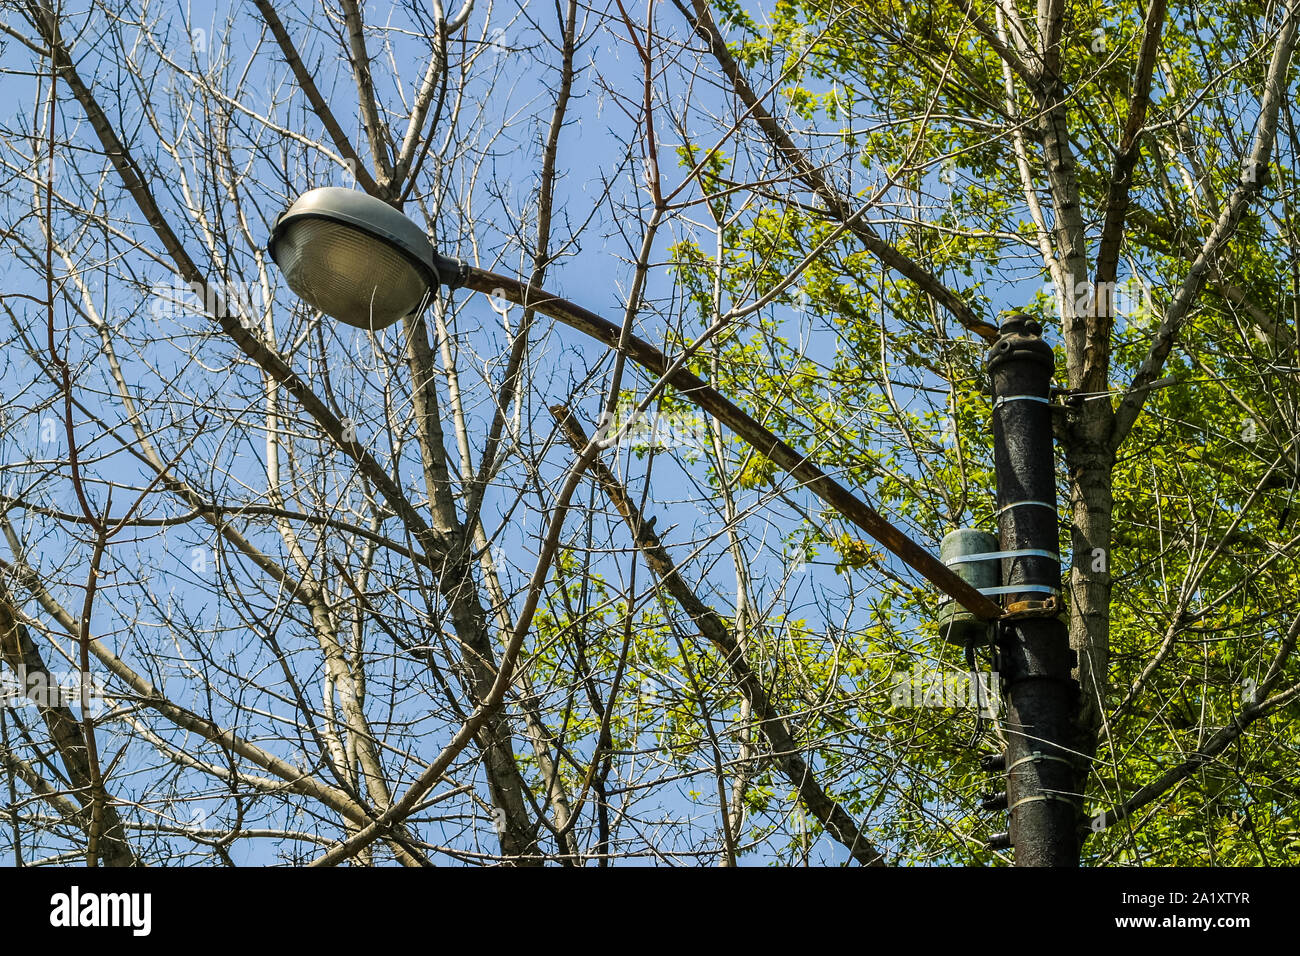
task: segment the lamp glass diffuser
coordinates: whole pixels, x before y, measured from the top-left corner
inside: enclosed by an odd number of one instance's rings
[[[285,225],[275,244],[276,259],[291,289],[310,305],[348,325],[366,329],[387,327],[418,308],[430,288],[424,274],[407,256],[381,240],[358,229],[321,218],[303,217]]]
[[[317,309],[347,324],[366,329],[387,327],[421,308],[428,294],[440,285],[457,288],[469,273],[467,263],[438,254],[424,230],[395,207],[363,192],[335,187],[319,187],[303,193],[275,222],[267,248],[295,293]]]

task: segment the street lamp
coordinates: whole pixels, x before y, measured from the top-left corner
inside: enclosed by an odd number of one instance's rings
[[[536,287],[438,254],[422,228],[387,203],[358,191],[325,186],[305,192],[275,222],[267,248],[295,293],[320,311],[356,328],[380,330],[422,310],[439,286],[483,292],[535,310],[605,344],[672,385],[681,396],[707,412],[854,525],[860,528],[949,596],[968,613],[962,614],[950,603],[941,612],[941,632],[972,647],[989,639],[987,623],[1002,619],[998,640],[1008,692],[1007,748],[1000,760],[1008,775],[1009,834],[1018,865],[1068,865],[1077,862],[1078,783],[1069,743],[1079,700],[1065,625],[1058,619],[1059,559],[1056,554],[1056,516],[1049,395],[1052,360],[1037,325],[1018,315],[1005,323],[988,362],[995,393],[994,420],[1001,551],[985,535],[968,542],[969,531],[947,536],[941,562],[823,470],[689,370],[648,343],[578,305]],[[977,586],[997,579],[996,571],[979,580],[972,559],[1001,559],[1006,586]],[[1021,598],[1005,611],[990,595],[1005,593]],[[1024,600],[1025,594],[1052,593],[1051,601]]]
[[[518,280],[485,271],[437,253],[424,231],[397,209],[360,191],[324,186],[304,193],[275,221],[267,248],[294,292],[319,311],[363,330],[384,328],[421,309],[440,284],[490,294],[544,314],[623,353],[630,360],[671,384],[681,396],[708,413],[800,484],[982,620],[994,620],[1003,613],[1000,606],[949,568],[820,468],[813,460],[777,437],[770,430],[689,370],[682,361],[673,361],[650,344],[576,304]]]
[[[267,250],[283,272],[291,289],[311,306],[353,327],[382,330],[421,308],[431,290],[443,284],[453,288],[462,284],[468,271],[465,262],[439,255],[420,226],[392,206],[363,192],[336,187],[319,187],[302,194],[275,222]]]

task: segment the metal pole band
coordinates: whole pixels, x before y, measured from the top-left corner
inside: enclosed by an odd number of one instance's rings
[[[1045,754],[1040,751],[1035,751],[1030,754],[1015,761],[1010,766],[1006,768],[1006,773],[1008,774],[1017,767],[1026,763],[1038,763],[1042,761],[1054,761],[1064,763],[1072,767],[1074,766],[1073,762],[1066,758],[1050,754]]]
[[[1017,808],[1023,804],[1035,802],[1056,801],[1068,804],[1073,805],[1073,798],[1055,793],[1043,793],[1022,798],[1008,808],[1008,814],[1014,813]]]
[[[980,593],[987,596],[1026,593],[1041,593],[1055,595],[1060,595],[1060,589],[1053,586],[1033,584],[1020,584],[978,589]]]
[[[948,559],[944,562],[949,565],[995,559],[1026,556],[1049,558],[1059,563],[1061,558],[1058,553],[1042,549],[1025,548],[1012,550],[989,552],[967,555],[959,555]]]
[[[1044,404],[1050,404],[1050,400],[1047,396],[1025,395],[999,396],[995,401],[993,407],[995,410],[1012,401],[1029,401],[1038,402]]]
[[[1006,505],[996,511],[994,516],[999,516],[1008,511],[1015,508],[1025,506],[1035,506],[1047,508],[1055,513],[1057,510],[1057,506],[1050,502],[1034,500],[1025,500]]]

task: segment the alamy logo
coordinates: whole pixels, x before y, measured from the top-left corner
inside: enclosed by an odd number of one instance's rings
[[[944,673],[914,666],[911,672],[892,685],[890,692],[891,703],[897,707],[974,709],[987,718],[997,717],[1000,700],[998,673],[994,672]]]
[[[97,717],[106,708],[107,689],[101,675],[93,673],[83,675],[80,671],[29,671],[21,664],[15,673],[0,672],[0,707],[19,707],[33,705],[52,708],[81,706]]]
[[[75,884],[68,893],[56,893],[51,898],[50,924],[54,927],[70,928],[87,927],[129,927],[137,937],[150,935],[151,929],[151,893],[81,892]]]
[[[257,318],[266,312],[266,298],[261,285],[242,282],[185,282],[179,279],[154,283],[150,310],[154,319],[171,318],[175,319],[206,314],[215,318],[228,317],[237,319],[244,328],[253,328]]]
[[[639,451],[654,449],[664,450],[676,448],[685,450],[685,458],[692,459],[705,453],[709,447],[709,434],[707,424],[700,416],[689,411],[661,411],[653,413],[638,412],[635,402],[624,400],[619,402],[613,414],[602,413],[595,438],[601,449],[617,444]]]
[[[1150,311],[1153,304],[1152,288],[1141,276],[1131,276],[1121,283],[1115,281],[1095,283],[1086,278],[1071,282],[1067,280],[1063,294],[1076,315],[1097,315],[1112,318],[1132,319]],[[1042,288],[1043,295],[1050,301],[1057,301],[1057,285],[1049,281]]]

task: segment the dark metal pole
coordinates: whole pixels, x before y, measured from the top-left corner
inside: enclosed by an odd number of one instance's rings
[[[1050,400],[1053,352],[1041,337],[1041,326],[1028,316],[1014,315],[1001,325],[1001,334],[987,357],[994,393],[993,424],[1000,546],[1002,550],[1002,576],[1007,616],[999,623],[999,668],[1005,687],[1007,748],[1005,758],[1010,840],[1017,866],[1078,866],[1081,807],[1077,754],[1072,744],[1079,701],[1078,683],[1071,676],[1073,657],[1065,624],[1061,619],[1059,542]]]

